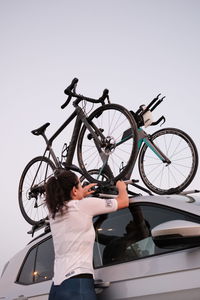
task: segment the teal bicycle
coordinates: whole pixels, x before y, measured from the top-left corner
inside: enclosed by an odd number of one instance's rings
[[[138,126],[138,167],[141,178],[147,188],[157,194],[166,194],[179,193],[185,189],[192,181],[196,174],[198,166],[198,153],[194,142],[190,136],[180,129],[174,128],[164,128],[157,131],[152,134],[147,134],[142,127],[154,126],[165,122],[165,117],[163,116],[155,122],[153,122],[152,111],[162,102],[165,97],[160,98],[160,94],[155,98],[153,99],[147,107],[142,105],[135,113],[131,112]],[[128,177],[130,177],[134,168],[129,171]],[[126,134],[130,134],[127,131]]]

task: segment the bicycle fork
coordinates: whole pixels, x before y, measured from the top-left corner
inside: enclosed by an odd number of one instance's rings
[[[171,164],[171,160],[161,151],[159,147],[154,144],[152,140],[151,142],[151,138],[148,137],[150,136],[146,134],[143,130],[139,128],[138,132],[139,138],[138,145],[138,149],[140,149],[143,142],[144,143],[153,151],[153,153],[164,163],[166,163],[166,167],[167,166]]]

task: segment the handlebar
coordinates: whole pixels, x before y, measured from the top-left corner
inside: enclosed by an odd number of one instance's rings
[[[145,113],[150,112],[151,112],[164,100],[165,96],[161,98],[158,98],[162,95],[160,94],[158,94],[144,109],[144,105],[141,105],[137,111],[135,113],[131,111],[135,119],[138,126],[139,127],[144,125],[144,121],[143,116],[144,118]],[[151,123],[150,126],[153,126],[158,124],[162,121],[163,121],[161,125],[165,122],[165,118],[166,117],[162,116],[156,121]]]
[[[165,122],[166,120],[164,116],[161,116],[157,121],[153,122],[152,122],[151,126],[153,126],[157,125],[162,121],[161,125],[159,126],[162,126]]]
[[[78,79],[76,78],[74,78],[71,83],[64,91],[65,94],[69,96],[68,97],[64,104],[60,107],[63,109],[68,105],[71,100],[72,97],[76,97],[78,101],[77,102],[77,103],[83,100],[85,100],[89,102],[96,103],[101,103],[103,105],[106,98],[108,99],[108,103],[109,101],[109,91],[108,89],[104,89],[102,96],[98,99],[94,99],[80,94],[77,94],[75,90],[76,90],[77,82],[78,84]]]

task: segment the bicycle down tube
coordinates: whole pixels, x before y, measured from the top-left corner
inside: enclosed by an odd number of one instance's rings
[[[56,157],[52,149],[51,145],[53,141],[67,126],[76,116],[76,119],[68,150],[67,159],[66,157],[65,166],[66,168],[70,168],[72,165],[74,155],[80,129],[83,123],[89,131],[95,144],[98,151],[103,164],[102,169],[104,168],[104,167],[107,163],[108,159],[108,155],[102,151],[101,144],[98,137],[100,136],[102,139],[106,139],[102,133],[95,125],[92,121],[88,122],[86,117],[82,109],[77,105],[75,111],[65,122],[56,132],[49,140],[48,145],[48,150],[49,150],[54,161],[56,164]],[[111,174],[111,169],[110,172]]]

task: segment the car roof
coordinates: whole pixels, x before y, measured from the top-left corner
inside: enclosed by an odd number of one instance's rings
[[[189,212],[198,216],[200,216],[200,209],[196,209],[200,207],[200,193],[195,193],[197,194],[190,194],[184,195],[180,194],[174,195],[166,195],[138,196],[134,197],[130,199],[130,203],[144,203],[148,204],[152,203],[160,205],[163,205],[181,210]]]

